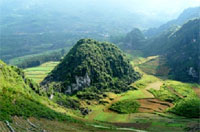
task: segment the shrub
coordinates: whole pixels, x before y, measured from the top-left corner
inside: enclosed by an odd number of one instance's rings
[[[192,118],[200,118],[200,98],[194,97],[189,97],[185,98],[177,102],[173,108],[169,110],[169,111],[174,113],[178,115]]]
[[[109,109],[117,112],[123,114],[128,114],[137,112],[140,105],[137,101],[133,100],[122,100],[124,101],[120,101],[111,105],[111,107]]]
[[[38,102],[34,100],[29,97],[22,96],[16,95],[18,96],[14,96],[10,93],[5,94],[7,95],[0,95],[0,120],[7,120],[11,121],[11,117],[14,116],[21,116],[27,118],[29,117],[44,118],[52,120],[53,119],[60,121],[75,121],[74,119],[64,114],[60,113],[57,112]]]

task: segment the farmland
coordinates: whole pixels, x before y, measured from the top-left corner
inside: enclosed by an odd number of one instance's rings
[[[35,82],[40,83],[48,74],[48,73],[52,72],[50,71],[54,69],[53,68],[60,62],[48,62],[46,63],[45,63],[37,67],[29,68],[28,68],[24,70],[27,77],[34,80]]]

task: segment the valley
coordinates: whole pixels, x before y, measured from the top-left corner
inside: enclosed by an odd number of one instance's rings
[[[134,0],[62,0],[58,1],[48,0],[0,0],[0,121],[0,132],[200,132],[200,11],[199,0],[174,0],[173,2],[166,0],[139,0],[141,1]]]
[[[194,84],[186,84],[172,80],[168,80],[165,73],[161,76],[156,76],[152,74],[156,70],[152,71],[151,66],[155,69],[162,68],[158,63],[149,63],[155,61],[155,57],[151,57],[145,58],[139,57],[135,57],[132,64],[136,70],[141,72],[143,75],[142,79],[139,80],[130,85],[136,87],[136,90],[131,90],[120,94],[116,94],[111,92],[106,93],[107,97],[102,99],[103,104],[100,104],[96,101],[91,101],[89,105],[84,101],[81,103],[83,106],[92,110],[92,112],[85,116],[83,116],[83,119],[91,122],[95,121],[100,122],[111,124],[117,127],[128,128],[134,128],[139,130],[159,132],[161,131],[166,132],[170,131],[173,132],[180,132],[184,131],[187,127],[189,128],[194,125],[199,123],[199,119],[193,119],[181,117],[169,112],[168,113],[168,109],[172,108],[175,104],[163,101],[153,95],[149,90],[154,90],[159,91],[161,87],[166,83],[174,84],[174,86],[182,84],[183,85],[191,85],[195,92],[199,97],[199,88],[193,88],[195,87],[200,87],[200,85]],[[139,102],[140,106],[137,113],[129,114],[120,114],[109,109],[112,104],[124,100],[135,100]],[[169,91],[178,96],[183,97],[182,92],[176,92],[173,88]],[[47,67],[51,66],[53,62],[49,62],[41,66],[47,66]],[[78,114],[73,115],[76,117]],[[143,68],[147,66],[149,68]],[[39,73],[36,70],[35,73]],[[29,70],[25,71],[27,70],[24,71],[29,72]],[[33,79],[35,78],[33,75]]]

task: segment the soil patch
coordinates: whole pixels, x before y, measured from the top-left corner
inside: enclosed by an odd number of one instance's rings
[[[161,101],[157,99],[153,98],[147,98],[145,99],[138,99],[138,101],[140,104],[140,109],[139,107],[138,111],[144,113],[142,112],[148,113],[159,112],[163,112],[168,108],[173,106],[173,104],[165,101]]]
[[[148,85],[145,89],[148,90],[152,88],[156,90],[160,90],[160,87],[164,84],[160,81],[156,82],[155,82]]]
[[[200,96],[200,88],[194,87],[193,88],[193,89],[197,95],[199,98]]]

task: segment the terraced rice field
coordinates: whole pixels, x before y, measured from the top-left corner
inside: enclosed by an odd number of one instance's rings
[[[29,68],[25,69],[24,72],[25,70],[26,77],[27,77],[34,80],[35,82],[40,83],[48,74],[49,73],[50,73],[59,62],[49,62],[45,63],[37,67]]]

